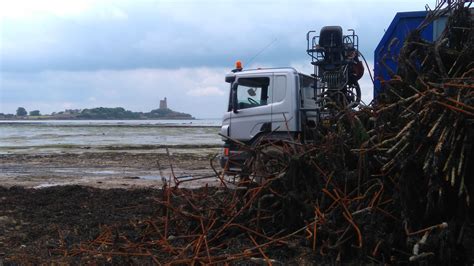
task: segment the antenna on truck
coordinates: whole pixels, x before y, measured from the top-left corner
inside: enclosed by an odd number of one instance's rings
[[[279,39],[275,38],[273,40],[257,53],[252,57],[248,61],[247,65],[250,65],[251,62],[263,52],[267,49],[274,43]]]

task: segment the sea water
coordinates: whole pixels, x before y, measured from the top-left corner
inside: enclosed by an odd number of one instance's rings
[[[78,150],[104,150],[151,149],[170,146],[218,146],[222,144],[222,139],[218,136],[221,119],[198,119],[196,120],[45,120],[41,121],[15,120],[0,121],[0,154],[25,153],[39,153],[60,152]]]

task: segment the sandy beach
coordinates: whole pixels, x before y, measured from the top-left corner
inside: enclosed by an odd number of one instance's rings
[[[79,185],[100,188],[134,188],[141,187],[160,188],[163,184],[162,179],[176,178],[183,181],[187,179],[198,178],[216,175],[211,166],[211,162],[218,168],[218,163],[216,157],[220,149],[216,147],[206,148],[188,147],[186,148],[168,148],[168,153],[165,148],[152,151],[135,150],[131,152],[121,151],[114,151],[71,153],[34,154],[18,154],[0,155],[0,181],[3,187],[20,186],[26,188],[39,188],[68,185]],[[201,179],[198,183],[192,182],[183,182],[183,185],[192,186],[199,186],[205,182],[213,183],[215,178]]]
[[[52,121],[0,121],[0,184],[5,187],[19,186],[27,188],[41,188],[62,185],[81,185],[99,188],[148,187],[162,187],[162,179],[189,179],[215,175],[215,171],[211,168],[211,160],[219,153],[222,142],[217,134],[219,120],[61,120]]]

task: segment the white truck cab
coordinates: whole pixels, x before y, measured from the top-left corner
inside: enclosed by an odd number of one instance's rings
[[[226,76],[226,82],[230,83],[228,107],[223,119],[221,133],[225,143],[221,160],[221,164],[225,170],[239,169],[249,154],[242,150],[242,146],[253,145],[262,139],[277,140],[294,138],[306,142],[314,140],[314,129],[321,120],[325,120],[333,114],[342,110],[354,108],[359,104],[361,96],[358,80],[363,76],[364,68],[358,57],[358,37],[352,29],[348,30],[349,34],[344,35],[341,26],[324,26],[317,36],[315,31],[310,31],[306,34],[307,46],[306,52],[310,56],[314,71],[310,76],[299,73],[293,68],[275,68],[243,70],[239,60],[234,70]]]
[[[296,135],[302,131],[302,123],[317,125],[317,110],[318,106],[316,102],[317,92],[313,87],[314,79],[310,76],[299,73],[293,68],[272,68],[243,70],[237,62],[237,68],[230,73],[226,75],[226,82],[230,83],[228,107],[222,121],[221,134],[225,143],[221,159],[221,165],[224,169],[237,170],[249,155],[240,148],[236,141],[251,145],[262,136],[273,138],[288,138],[289,134]]]

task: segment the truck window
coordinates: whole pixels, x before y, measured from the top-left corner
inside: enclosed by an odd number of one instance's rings
[[[286,95],[286,89],[287,81],[286,76],[280,75],[279,75],[274,78],[273,93],[274,91],[273,97],[273,101],[274,103],[283,101]]]
[[[315,95],[315,90],[313,87],[314,81],[315,80],[311,78],[300,74],[300,84],[301,102],[301,106],[305,108],[310,108],[314,107],[317,95]]]
[[[271,102],[269,87],[270,83],[270,79],[267,77],[254,77],[252,78],[242,78],[238,79],[237,96],[238,109],[243,109],[256,107],[266,105]]]

